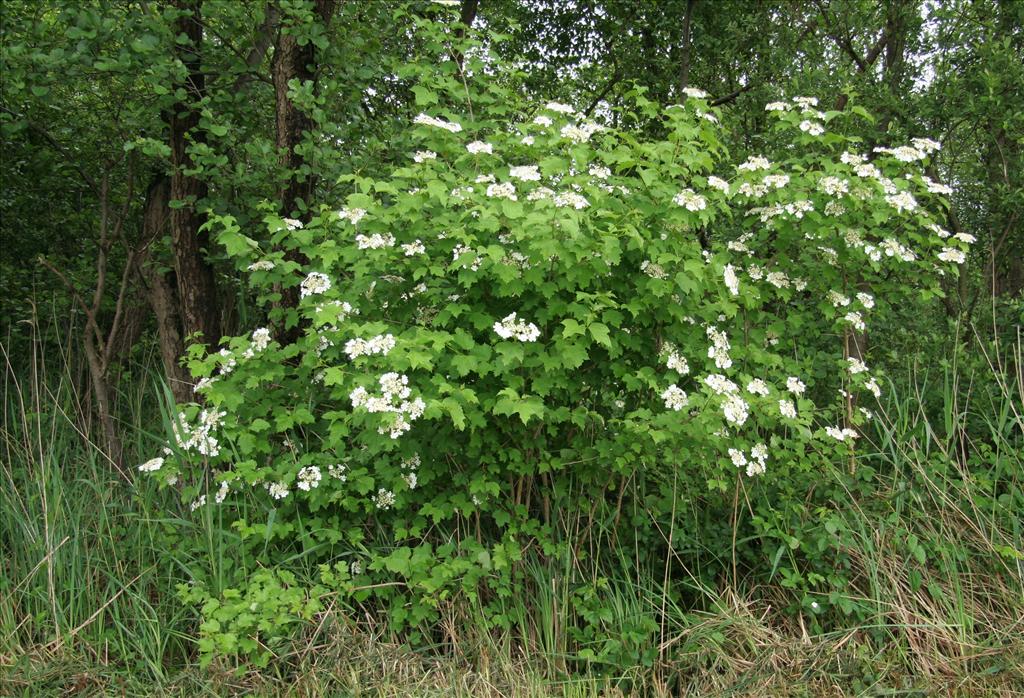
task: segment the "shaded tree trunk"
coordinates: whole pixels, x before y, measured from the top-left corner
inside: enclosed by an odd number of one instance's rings
[[[170,184],[170,198],[175,204],[170,213],[171,234],[177,290],[182,324],[186,335],[200,331],[205,342],[216,342],[220,339],[219,306],[213,269],[204,256],[209,244],[209,233],[200,230],[204,218],[196,209],[196,203],[207,195],[207,186],[200,179],[186,174],[185,170],[195,166],[188,152],[189,141],[204,142],[204,135],[198,124],[200,115],[195,106],[205,93],[205,81],[201,65],[201,52],[203,33],[201,9],[203,0],[174,0],[174,8],[188,12],[176,20],[175,32],[188,38],[188,44],[178,44],[176,51],[187,71],[184,83],[175,87],[185,89],[186,100],[175,104],[169,117],[172,172]]]

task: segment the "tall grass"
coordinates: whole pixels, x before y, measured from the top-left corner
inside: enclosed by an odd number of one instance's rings
[[[87,396],[75,388],[74,350],[33,339],[13,358],[10,341],[0,346],[4,363],[0,440],[0,695],[55,695],[73,691],[99,695],[628,695],[1012,694],[1024,688],[1024,526],[1019,508],[1024,472],[1021,375],[1020,345],[979,368],[910,369],[894,388],[858,458],[874,472],[873,482],[836,507],[848,535],[846,549],[856,577],[850,595],[871,613],[850,624],[836,618],[828,629],[813,631],[810,617],[792,610],[793,594],[774,576],[734,568],[711,585],[705,578],[643,567],[628,540],[583,563],[569,545],[561,557],[528,556],[522,563],[530,594],[501,600],[506,631],[487,626],[481,607],[463,599],[442,606],[440,640],[433,652],[411,651],[379,615],[337,599],[268,670],[237,673],[224,666],[200,672],[193,642],[198,614],[177,601],[176,586],[194,578],[229,579],[235,539],[212,515],[189,516],[173,490],[160,492],[129,465],[148,459],[164,433],[159,379],[144,356],[132,363],[132,375],[121,380],[117,408],[129,467],[116,468],[92,439]],[[605,666],[595,656],[602,647],[586,633],[596,623],[638,658],[629,670]],[[614,541],[614,529],[577,511],[560,523],[566,538],[588,526],[593,541]],[[843,482],[847,465],[840,462],[821,476]]]

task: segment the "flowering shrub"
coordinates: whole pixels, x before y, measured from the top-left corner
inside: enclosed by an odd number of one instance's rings
[[[320,550],[323,584],[359,599],[377,595],[397,626],[430,618],[438,601],[453,592],[508,594],[525,548],[552,554],[563,513],[619,507],[632,476],[656,483],[662,495],[643,504],[669,517],[677,501],[730,490],[737,477],[757,481],[790,477],[853,448],[869,409],[853,410],[852,394],[880,396],[878,377],[849,348],[874,317],[913,292],[938,294],[938,276],[954,272],[971,240],[944,232],[928,212],[947,190],[922,175],[918,166],[939,146],[926,139],[865,153],[842,129],[863,112],[821,112],[812,97],[768,104],[778,130],[792,145],[784,162],[757,156],[733,164],[721,145],[719,113],[699,90],[690,89],[685,103],[661,109],[635,91],[632,109],[661,126],[657,139],[613,128],[557,102],[522,107],[531,116],[509,125],[509,106],[481,89],[470,110],[441,109],[432,87],[416,93],[428,111],[409,121],[416,149],[385,178],[347,175],[348,197],[300,222],[267,212],[265,232],[243,231],[230,215],[215,220],[220,242],[246,274],[270,321],[210,353],[194,347],[197,404],[182,406],[165,459],[142,467],[165,482],[182,480],[193,507],[231,506],[250,496],[275,513],[262,522],[240,518],[233,524],[244,540],[287,548],[294,535]],[[280,306],[282,287],[300,287],[298,307]],[[463,100],[462,83],[449,80],[444,89]],[[660,536],[640,531],[655,555]],[[299,328],[298,341],[281,343],[288,329]],[[807,352],[805,337],[828,338]]]

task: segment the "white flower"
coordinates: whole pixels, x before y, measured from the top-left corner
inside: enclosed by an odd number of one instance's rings
[[[515,339],[521,342],[536,342],[540,335],[540,331],[535,324],[526,322],[517,318],[517,313],[513,312],[500,321],[493,324],[493,328],[494,332],[504,339]]]
[[[414,256],[420,254],[424,254],[426,251],[425,247],[421,240],[417,239],[413,243],[403,244],[401,246],[405,256]]]
[[[156,457],[147,461],[144,463],[138,466],[138,470],[142,472],[156,472],[164,465],[164,458],[160,457]]]
[[[642,272],[654,279],[666,279],[668,276],[667,272],[659,265],[648,260],[644,260],[641,264],[640,269]]]
[[[739,281],[735,272],[735,270],[731,264],[727,264],[724,269],[724,281],[729,290],[732,295],[738,295],[739,291]]]
[[[725,180],[715,176],[710,176],[707,180],[708,186],[719,190],[725,193],[729,193],[729,183]]]
[[[558,193],[554,197],[553,202],[556,207],[565,208],[572,208],[579,210],[586,208],[590,205],[588,200],[581,195],[573,192]]]
[[[840,157],[841,162],[848,165],[858,165],[864,163],[864,158],[862,155],[846,151]]]
[[[545,115],[539,115],[533,119],[533,123],[541,126],[545,127],[552,126],[553,122],[551,118]],[[572,111],[570,108],[570,112]]]
[[[879,386],[875,378],[871,378],[865,383],[864,387],[872,393],[877,399],[881,397],[881,391]]]
[[[546,109],[556,112],[566,114],[571,114],[575,111],[573,107],[563,104],[555,102],[550,102],[545,105]]]
[[[394,236],[389,233],[375,233],[369,236],[361,234],[357,235],[355,239],[357,244],[358,249],[380,249],[394,246],[396,242]]]
[[[277,482],[267,485],[268,492],[273,499],[278,500],[286,498],[289,494],[289,490],[286,484],[282,482]]]
[[[299,470],[297,477],[298,479],[297,485],[298,489],[305,491],[309,491],[318,487],[322,477],[320,468],[316,466],[308,466]]]
[[[850,298],[834,290],[830,290],[827,295],[829,302],[832,303],[834,307],[847,306],[851,303]]]
[[[199,508],[205,505],[208,497],[204,494],[201,495],[195,500],[190,504],[190,510],[194,512]]]
[[[852,440],[858,438],[858,434],[854,430],[847,428],[841,428],[829,426],[825,428],[826,433],[831,437],[841,442],[848,439]]]
[[[849,186],[847,181],[837,177],[827,176],[818,181],[818,188],[825,193],[831,196],[835,196],[848,193]]]
[[[865,309],[871,309],[874,307],[875,303],[873,296],[867,293],[861,292],[856,294],[857,299]]]
[[[248,271],[252,272],[255,271],[269,271],[275,268],[274,262],[267,260],[260,260],[253,263],[248,266]]]
[[[288,230],[295,230],[303,228],[303,224],[300,220],[288,218],[284,218],[283,221]]]
[[[362,563],[358,560],[354,560],[350,563],[349,567],[351,576],[355,577],[361,574],[363,570]],[[458,2],[458,0],[453,1]]]
[[[891,195],[885,197],[887,202],[899,212],[908,211],[914,211],[917,207],[917,202],[909,192],[903,191],[898,193]]]
[[[844,317],[844,319],[851,324],[859,331],[864,331],[866,327],[861,313],[854,311],[847,313]]]
[[[300,297],[306,297],[311,295],[322,294],[331,288],[331,281],[325,274],[318,272],[310,272],[300,285]]]
[[[761,156],[752,156],[744,163],[736,167],[740,171],[747,171],[766,170],[771,167],[770,161]]]
[[[929,178],[923,175],[922,179],[925,183],[927,189],[930,193],[946,195],[949,195],[953,194],[953,189],[947,185],[933,181]]]
[[[961,241],[968,244],[972,244],[976,242],[976,237],[972,235],[965,233],[960,232],[953,236],[953,238]]]
[[[913,138],[911,141],[913,147],[927,154],[937,151],[941,148],[941,144],[938,142],[931,139],[923,138]]]
[[[385,510],[391,508],[395,502],[395,494],[391,491],[381,488],[377,490],[377,494],[373,497],[373,501],[377,509]]]
[[[473,154],[481,154],[479,153],[493,154],[493,149],[490,144],[480,141],[475,141],[468,144],[466,147],[469,152]]]
[[[940,253],[938,253],[938,257],[941,261],[954,263],[955,264],[963,264],[966,260],[966,256],[964,252],[958,249],[949,247],[943,247]]]
[[[351,209],[343,208],[336,212],[342,220],[348,220],[352,225],[356,225],[366,214],[366,210],[359,208],[355,208]]]
[[[812,136],[818,136],[823,134],[825,130],[823,124],[815,121],[803,120],[799,125],[800,130],[805,132]]]
[[[332,464],[328,466],[328,472],[330,476],[342,482],[347,482],[347,466],[343,464]]]
[[[793,401],[783,399],[778,401],[779,410],[782,416],[787,418],[794,419],[797,417],[797,412]]]
[[[855,375],[861,373],[868,371],[868,366],[862,361],[854,357],[849,357],[847,360],[850,373]]]
[[[724,401],[722,408],[725,419],[729,422],[738,426],[743,424],[747,420],[749,406],[742,398],[737,395],[732,395]]]
[[[600,125],[590,122],[586,122],[582,125],[568,124],[561,129],[560,134],[563,138],[567,138],[576,143],[583,143],[588,141],[593,134],[603,129]]]
[[[788,391],[789,391],[795,395],[801,395],[805,392],[806,388],[805,384],[797,377],[792,376],[787,378],[786,386]]]
[[[794,97],[792,101],[799,106],[806,110],[806,109],[817,106],[819,102],[817,97],[811,97],[797,96],[799,97]]]
[[[510,168],[509,176],[512,178],[524,181],[540,181],[541,176],[538,170],[538,166],[533,165],[531,166],[518,166]]]
[[[771,175],[768,175],[763,178],[763,185],[767,188],[773,187],[776,189],[780,189],[786,186],[790,181],[789,175],[783,174],[775,174]]]
[[[423,151],[417,151],[414,155],[414,162],[421,163],[429,160],[433,160],[437,158],[437,154],[432,151],[427,150]]]
[[[665,404],[666,408],[675,411],[680,411],[688,405],[688,397],[686,393],[673,383],[660,395]]]
[[[215,504],[222,504],[225,500],[230,490],[230,483],[226,481],[222,481],[219,486],[217,493],[215,495]]]
[[[729,447],[728,452],[729,456],[733,464],[737,467],[743,467],[747,465],[747,459],[745,454],[740,450]]]
[[[258,328],[252,332],[252,349],[257,352],[265,350],[271,340],[270,330],[267,328]]]
[[[687,375],[690,371],[687,359],[680,354],[675,347],[669,346],[667,353],[666,367],[670,370],[674,370],[681,375]]]
[[[594,164],[589,167],[589,175],[604,180],[608,178],[611,174],[610,169],[604,166]]]
[[[785,111],[790,109],[790,105],[786,102],[777,101],[768,103],[765,107],[765,111]]]
[[[515,187],[511,182],[496,184],[491,184],[487,187],[486,194],[488,197],[495,198],[505,198],[514,201],[518,200],[517,199]]]
[[[720,395],[725,395],[735,393],[739,390],[737,385],[720,374],[710,374],[703,379],[704,384],[714,393]]]
[[[707,204],[706,199],[702,196],[696,193],[691,189],[687,188],[676,195],[673,199],[674,203],[685,208],[690,211],[695,212],[706,209]]]
[[[533,136],[526,136],[521,139],[521,143],[524,145],[530,146],[534,145],[535,140]]]
[[[746,389],[749,393],[763,396],[767,396],[769,393],[769,388],[765,381],[761,379],[754,379],[747,383]]]
[[[421,113],[414,118],[414,123],[419,124],[427,125],[447,130],[453,133],[461,132],[462,128],[460,124],[452,122],[447,122],[442,119],[431,117],[425,113]]]
[[[768,283],[777,288],[785,288],[789,286],[790,282],[787,276],[782,271],[772,271],[765,276]]]
[[[700,99],[706,98],[708,95],[708,93],[700,89],[691,87],[684,87],[682,92],[689,97]]]
[[[455,7],[460,6],[461,0],[431,0],[436,4],[438,4],[447,7]]]

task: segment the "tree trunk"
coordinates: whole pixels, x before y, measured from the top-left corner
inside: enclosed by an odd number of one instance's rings
[[[204,218],[196,209],[197,202],[207,195],[207,187],[200,179],[186,174],[185,170],[195,166],[187,150],[189,141],[204,142],[204,134],[198,126],[199,114],[194,105],[204,96],[205,82],[201,67],[201,49],[203,34],[201,10],[203,0],[174,0],[175,8],[189,12],[176,20],[176,34],[187,36],[190,42],[175,49],[187,69],[186,81],[175,88],[185,88],[186,100],[175,104],[169,118],[172,171],[169,196],[175,204],[170,216],[175,271],[181,318],[186,336],[200,331],[204,342],[216,342],[220,340],[219,307],[213,269],[204,256],[209,244],[209,233],[199,230]]]
[[[697,0],[687,0],[683,24],[682,33],[680,69],[678,90],[680,102],[685,101],[685,96],[683,91],[689,84],[689,76],[691,60],[691,25],[693,8]]]

